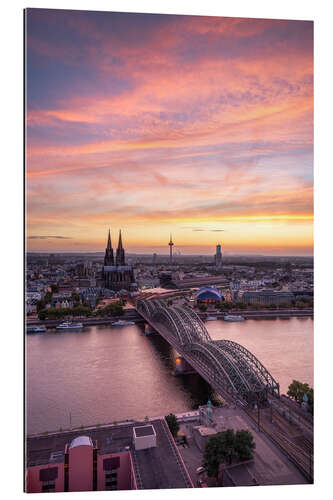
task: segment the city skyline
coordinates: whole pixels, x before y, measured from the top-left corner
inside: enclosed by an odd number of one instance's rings
[[[313,23],[308,21],[289,21],[227,18],[27,9],[27,250],[39,252],[103,251],[107,227],[122,228],[128,252],[149,253],[167,248],[168,236],[172,232],[176,250],[190,254],[213,254],[217,242],[221,240],[225,254],[313,255]]]

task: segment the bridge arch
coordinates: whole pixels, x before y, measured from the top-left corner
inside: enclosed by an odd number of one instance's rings
[[[171,333],[174,338],[178,340],[180,346],[191,343],[192,341],[188,327],[184,320],[178,312],[174,308],[170,307],[161,307],[156,308],[151,317],[153,324],[158,323],[162,325],[162,327],[168,328],[168,333]]]
[[[239,394],[243,399],[247,399],[247,394],[251,392],[251,388],[243,374],[227,353],[223,352],[215,342],[212,341],[207,343],[196,343],[191,345],[190,352],[191,358],[194,358],[209,375],[215,383],[219,384],[229,393],[234,395]]]
[[[173,307],[182,318],[189,332],[192,342],[207,342],[211,340],[211,338],[205,326],[197,314],[193,310],[185,308],[177,307]]]
[[[165,339],[171,343],[187,360],[191,364],[198,369],[199,373],[218,389],[218,388],[244,400],[250,404],[261,401],[266,401],[268,392],[279,397],[279,385],[260,361],[249,351],[241,345],[230,340],[212,340],[204,324],[193,310],[179,306],[167,307],[165,303],[155,298],[148,300],[138,300],[137,309],[151,325],[157,329]]]
[[[230,354],[241,363],[247,366],[248,372],[252,379],[257,381],[258,388],[266,387],[271,393],[279,396],[279,385],[270,373],[260,361],[258,358],[242,345],[230,340],[221,340],[217,341],[221,348]]]

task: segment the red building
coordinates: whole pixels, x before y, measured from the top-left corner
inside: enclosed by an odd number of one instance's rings
[[[63,455],[58,462],[43,465],[28,467],[26,475],[26,489],[27,493],[78,491],[107,490],[126,490],[137,489],[133,465],[131,455],[129,451],[109,454],[98,454],[97,441],[93,442],[89,436],[79,436],[72,440],[72,442],[66,445]]]

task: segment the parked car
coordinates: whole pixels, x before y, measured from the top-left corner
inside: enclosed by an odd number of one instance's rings
[[[198,474],[203,474],[201,473],[205,472],[205,468],[201,466],[202,467],[198,467],[196,470],[197,475]]]

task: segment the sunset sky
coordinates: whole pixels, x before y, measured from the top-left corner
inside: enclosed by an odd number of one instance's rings
[[[309,21],[291,21],[54,10],[27,9],[27,122],[26,133],[27,250],[50,252],[85,251],[104,251],[109,226],[115,247],[118,230],[122,228],[124,247],[129,252],[166,252],[171,231],[177,252],[213,254],[217,243],[221,241],[224,253],[257,253],[275,255],[313,255],[313,23]]]

